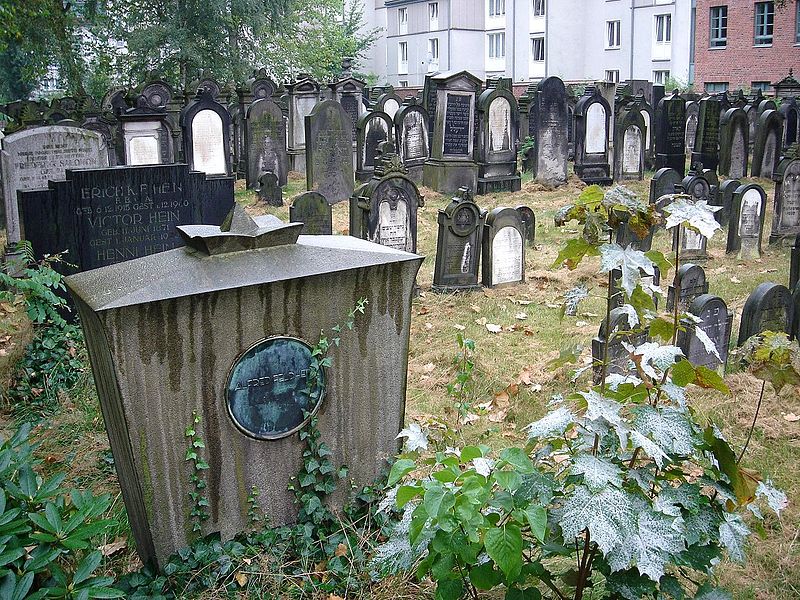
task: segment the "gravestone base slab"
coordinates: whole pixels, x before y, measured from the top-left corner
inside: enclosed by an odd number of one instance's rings
[[[410,165],[406,163],[405,165],[408,170],[407,176],[419,186],[423,186],[423,179],[424,163]]]
[[[483,289],[483,285],[477,284],[475,285],[465,285],[461,286],[457,285],[432,285],[431,291],[435,293],[447,293],[466,292],[479,290]]]
[[[475,190],[477,186],[478,174],[478,166],[475,162],[453,161],[432,159],[424,164],[423,181],[424,185],[439,193],[450,194],[457,192],[462,187],[466,187],[471,190]]]
[[[590,164],[576,165],[575,168],[576,175],[584,182],[589,185],[596,184],[603,186],[611,185],[613,180],[610,174],[610,164]]]
[[[477,189],[477,195],[483,195],[496,192],[515,192],[521,190],[521,178],[518,174],[514,176],[509,176],[478,178]]]
[[[288,149],[289,165],[290,170],[305,174],[306,170],[306,162],[305,149]]]

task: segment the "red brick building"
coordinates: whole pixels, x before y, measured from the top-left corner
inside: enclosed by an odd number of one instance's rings
[[[800,74],[800,0],[785,0],[784,6],[779,6],[780,2],[763,2],[751,0],[696,0],[694,57],[695,71],[694,83],[698,91],[720,92],[726,89],[734,90],[740,87],[759,88],[769,93],[773,91],[771,85],[787,76],[790,68]]]

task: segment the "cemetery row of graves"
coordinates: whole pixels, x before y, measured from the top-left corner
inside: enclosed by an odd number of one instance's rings
[[[694,315],[666,335],[696,382],[728,373],[733,402],[722,405],[705,384],[691,389],[702,415],[722,420],[740,447],[759,397],[730,351],[771,330],[797,340],[800,324],[800,160],[797,155],[799,84],[789,75],[776,97],[683,96],[645,82],[589,86],[576,98],[556,76],[529,87],[518,99],[507,79],[481,81],[468,72],[430,76],[420,97],[403,98],[392,89],[370,91],[351,75],[325,87],[306,76],[279,87],[261,71],[233,93],[211,79],[195,82],[196,94],[177,93],[163,81],[109,93],[98,106],[87,99],[13,103],[2,108],[11,120],[0,140],[9,273],[22,273],[30,248],[36,261],[65,252],[67,261],[53,264],[66,278],[72,320],[79,315],[101,412],[94,411],[91,439],[109,443],[117,481],[99,486],[119,490],[130,527],[129,549],[103,563],[108,571],[129,570],[134,548],[143,563],[162,567],[198,536],[218,532],[224,541],[252,528],[255,511],[277,527],[298,518],[317,532],[329,515],[312,501],[324,489],[332,506],[343,506],[349,490],[332,485],[329,474],[346,464],[347,479],[364,486],[385,475],[403,429],[406,452],[394,465],[414,464],[428,440],[474,448],[521,442],[524,425],[542,416],[549,397],[574,391],[565,362],[586,366],[584,381],[607,393],[606,381],[663,387],[670,367],[631,368],[632,350],[652,344],[654,315]],[[783,546],[755,553],[763,581],[755,584],[734,567],[722,566],[723,583],[744,586],[737,597],[795,592],[792,532],[777,519],[766,525]],[[754,442],[767,491],[770,477],[792,496],[798,484],[783,470],[797,452],[793,416],[798,398],[784,393],[769,396],[768,418],[780,443]],[[489,521],[485,543],[491,562],[475,563],[476,580],[488,565],[510,594],[532,589],[487,544],[497,523]],[[586,547],[577,582],[565,582],[570,594],[581,597],[595,552],[588,523],[575,540]],[[469,591],[451,566],[431,570],[439,597],[457,597]],[[245,594],[260,578],[240,564],[211,582]],[[660,582],[633,554],[604,575],[611,592],[617,570]],[[601,447],[633,468],[644,442],[634,449]],[[577,263],[599,252],[603,277]],[[570,529],[552,511],[547,529],[553,536]],[[14,558],[19,584],[27,574],[25,553]],[[328,568],[304,578],[322,591]],[[645,448],[657,479],[662,457]],[[404,577],[410,595],[433,592],[433,586],[418,588]],[[336,557],[356,563],[355,554],[334,546]],[[65,450],[43,440],[59,464]],[[704,585],[683,581],[701,597]],[[357,593],[380,595],[380,584]],[[675,445],[663,458],[684,455]],[[735,486],[736,470],[721,485]],[[571,272],[548,270],[566,263]],[[183,448],[185,438],[202,451]]]

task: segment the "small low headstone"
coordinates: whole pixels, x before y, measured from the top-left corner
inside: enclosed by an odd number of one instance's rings
[[[678,300],[678,306],[679,312],[686,312],[694,300],[701,295],[708,293],[709,287],[704,270],[701,266],[688,263],[686,263],[680,266],[676,274],[674,283],[668,287],[667,302],[667,311],[673,311],[676,294],[676,285],[679,289]]]
[[[680,185],[683,179],[679,172],[669,167],[665,167],[658,170],[651,181],[649,201],[660,209],[669,203],[669,201],[658,201],[663,196],[676,193],[676,186]]]
[[[742,346],[748,339],[754,335],[767,330],[772,331],[790,333],[792,306],[792,300],[789,290],[784,286],[769,282],[765,282],[758,285],[747,299],[743,308],[739,331],[737,346]]]
[[[524,205],[516,206],[516,209],[524,226],[525,233],[524,237],[529,246],[534,246],[535,242],[535,234],[536,220],[534,212],[530,207]]]
[[[781,145],[783,126],[782,117],[777,110],[767,109],[760,114],[756,124],[756,131],[751,169],[751,176],[771,179],[776,171],[781,152]]]
[[[525,261],[524,226],[517,211],[511,208],[499,207],[488,213],[485,222],[482,244],[482,282],[487,287],[493,287],[503,284],[513,284],[525,281]]]
[[[693,300],[688,311],[700,319],[700,323],[688,323],[685,331],[679,331],[677,345],[683,352],[688,361],[695,366],[703,366],[718,372],[723,375],[727,361],[733,318],[733,314],[729,312],[726,304],[721,298],[708,294],[702,294]],[[720,358],[712,352],[708,352],[702,342],[695,333],[698,329],[702,330],[712,342]]]
[[[461,188],[445,209],[440,209],[438,215],[438,229],[436,258],[432,290],[436,292],[446,292],[479,289],[478,276],[485,214],[473,200],[471,192],[466,188]]]
[[[321,193],[313,191],[308,191],[295,196],[290,207],[290,222],[303,222],[302,235],[332,235],[332,207]]]
[[[689,195],[694,202],[704,201],[709,205],[713,206],[716,201],[717,181],[713,171],[705,170],[698,172],[699,164],[695,169],[691,170],[681,183],[684,192]],[[673,238],[673,251],[679,245],[679,255],[681,260],[696,261],[707,261],[707,238],[700,233],[682,225],[675,228]]]
[[[800,159],[790,158],[784,158],[779,164],[774,174],[775,186],[772,227],[769,240],[770,244],[781,242],[788,238],[794,238],[800,234]]]
[[[269,172],[264,172],[259,176],[256,191],[259,201],[265,202],[267,205],[276,207],[283,206],[282,189],[279,183],[278,178],[275,173]]]
[[[645,331],[634,333],[625,333],[632,330],[627,313],[621,308],[617,307],[611,310],[609,321],[603,320],[600,327],[598,336],[592,340],[593,381],[596,386],[602,383],[603,363],[605,358],[607,363],[606,370],[606,376],[613,374],[626,375],[631,371],[635,371],[630,355],[623,343],[636,347],[647,341],[647,335]]]
[[[730,253],[737,252],[740,260],[756,259],[761,257],[761,239],[766,209],[766,194],[762,187],[756,184],[742,185],[733,194],[731,221],[728,230],[728,234],[726,252]]]
[[[723,227],[727,227],[730,220],[733,208],[733,194],[741,185],[740,181],[736,179],[729,179],[720,184],[714,206],[719,206],[722,208],[714,213],[715,220]]]
[[[305,144],[307,189],[317,191],[323,194],[330,204],[334,204],[348,199],[353,192],[354,184],[354,173],[352,155],[352,125],[345,109],[335,100],[326,100],[317,104],[306,118]]]

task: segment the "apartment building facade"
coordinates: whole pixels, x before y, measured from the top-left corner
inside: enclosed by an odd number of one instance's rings
[[[365,68],[378,76],[378,82],[400,86],[420,86],[427,73],[467,70],[482,78],[501,76],[512,78],[515,83],[556,75],[567,81],[644,79],[662,83],[671,77],[687,82],[691,79],[691,45],[694,38],[692,0],[364,0],[367,26],[382,28],[382,33]]]
[[[712,92],[732,90],[742,87],[772,92],[771,84],[783,79],[791,68],[800,69],[800,1],[788,0],[782,5],[772,1],[734,0],[696,0],[697,5],[695,55],[697,88]]]

